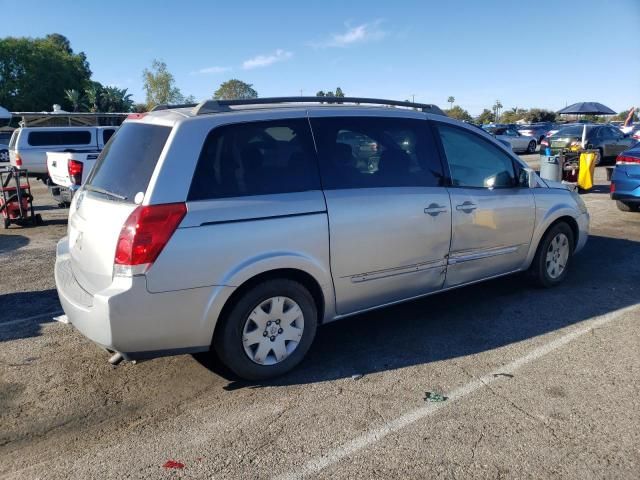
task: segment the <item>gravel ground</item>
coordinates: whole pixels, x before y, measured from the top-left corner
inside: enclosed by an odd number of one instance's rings
[[[52,273],[56,240],[65,234],[67,210],[57,208],[42,186],[35,187],[38,209],[46,223],[41,227],[0,231],[0,478],[263,478],[272,476],[334,478],[525,478],[637,478],[640,470],[640,306],[640,215],[619,212],[609,197],[603,168],[597,169],[597,188],[584,196],[592,217],[592,235],[564,284],[552,290],[534,290],[518,275],[363,315],[322,328],[307,360],[294,372],[274,382],[250,385],[235,380],[209,356],[182,356],[111,367],[104,352],[67,326],[50,320],[59,309]],[[425,402],[425,392],[438,392],[450,398],[435,403]]]

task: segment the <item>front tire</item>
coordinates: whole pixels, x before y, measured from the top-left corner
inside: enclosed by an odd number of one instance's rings
[[[296,281],[285,279],[275,279],[261,283],[244,293],[234,305],[218,327],[214,336],[213,345],[219,357],[227,367],[240,377],[247,380],[264,380],[282,375],[292,369],[300,363],[308,351],[314,339],[317,326],[317,308],[313,297],[305,287]]]
[[[537,146],[537,142],[534,140],[528,143],[527,153],[531,154],[534,153],[535,153]]]
[[[552,226],[545,234],[540,242],[531,266],[529,270],[530,276],[536,285],[547,288],[553,287],[561,283],[565,278],[569,269],[572,259],[574,247],[574,236],[572,230],[566,222],[561,222]]]

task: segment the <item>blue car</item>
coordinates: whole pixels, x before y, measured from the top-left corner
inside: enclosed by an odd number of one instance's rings
[[[633,147],[623,152],[617,157],[616,166],[613,172],[610,186],[611,198],[615,200],[618,208],[623,211],[640,211],[640,142]]]

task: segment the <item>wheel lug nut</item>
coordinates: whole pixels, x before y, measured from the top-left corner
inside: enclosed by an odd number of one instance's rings
[[[276,320],[276,324],[279,325],[280,324],[280,320],[278,320],[280,319]]]
[[[283,331],[283,329],[281,328],[278,329],[278,334],[281,334]]]
[[[266,337],[268,334],[266,330],[263,332],[263,336]]]
[[[271,321],[267,321],[266,325],[269,326],[271,325]]]
[[[270,339],[272,342],[275,340],[275,336],[271,336]]]

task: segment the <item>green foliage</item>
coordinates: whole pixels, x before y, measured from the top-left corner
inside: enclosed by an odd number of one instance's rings
[[[175,80],[172,74],[168,70],[166,63],[158,59],[154,59],[150,69],[145,69],[143,73],[144,89],[146,93],[146,99],[147,107],[150,109],[157,105],[164,104],[178,104],[183,102],[184,98],[181,92],[175,85]]]
[[[629,116],[629,111],[622,111],[616,115],[612,118],[612,120],[617,121],[626,121],[628,114]],[[632,120],[634,123],[639,121],[639,117],[637,111],[634,111],[633,115],[632,116]]]
[[[446,102],[450,104],[450,109],[452,109],[455,101],[455,97],[453,96],[449,96]]]
[[[0,104],[12,111],[34,111],[51,110],[53,103],[60,103],[65,110],[71,110],[75,107],[65,94],[65,90],[83,91],[91,76],[91,72],[84,53],[74,53],[67,38],[59,34],[51,34],[43,38],[9,37],[0,39]]]
[[[325,97],[326,95],[324,91],[321,90],[316,93],[317,98],[318,97]]]
[[[549,110],[536,108],[532,108],[526,113],[524,117],[526,121],[531,123],[542,122],[554,122],[556,119],[556,113]]]
[[[465,110],[460,107],[461,106],[456,105],[449,109],[444,112],[451,118],[459,120],[469,121],[473,120],[472,116]]]
[[[501,114],[501,123],[515,123],[520,120],[524,119],[527,112],[528,111],[524,109],[520,109],[516,107]]]
[[[480,115],[475,120],[477,124],[481,125],[489,123],[493,123],[495,120],[495,116],[493,112],[488,109],[484,109]]]
[[[335,96],[339,98],[341,98],[345,97],[345,95],[340,87],[337,87],[335,92]]]
[[[230,80],[223,82],[213,96],[214,99],[224,99],[228,100],[235,99],[249,99],[258,98],[258,94],[256,90],[252,88],[253,84],[249,84],[237,79],[230,79]]]
[[[132,107],[132,112],[139,113],[144,113],[148,111],[147,107],[145,103],[135,103]]]
[[[84,107],[82,94],[78,90],[72,89],[66,89],[65,92],[65,97],[68,102],[72,105],[73,112],[79,111],[81,107]]]

